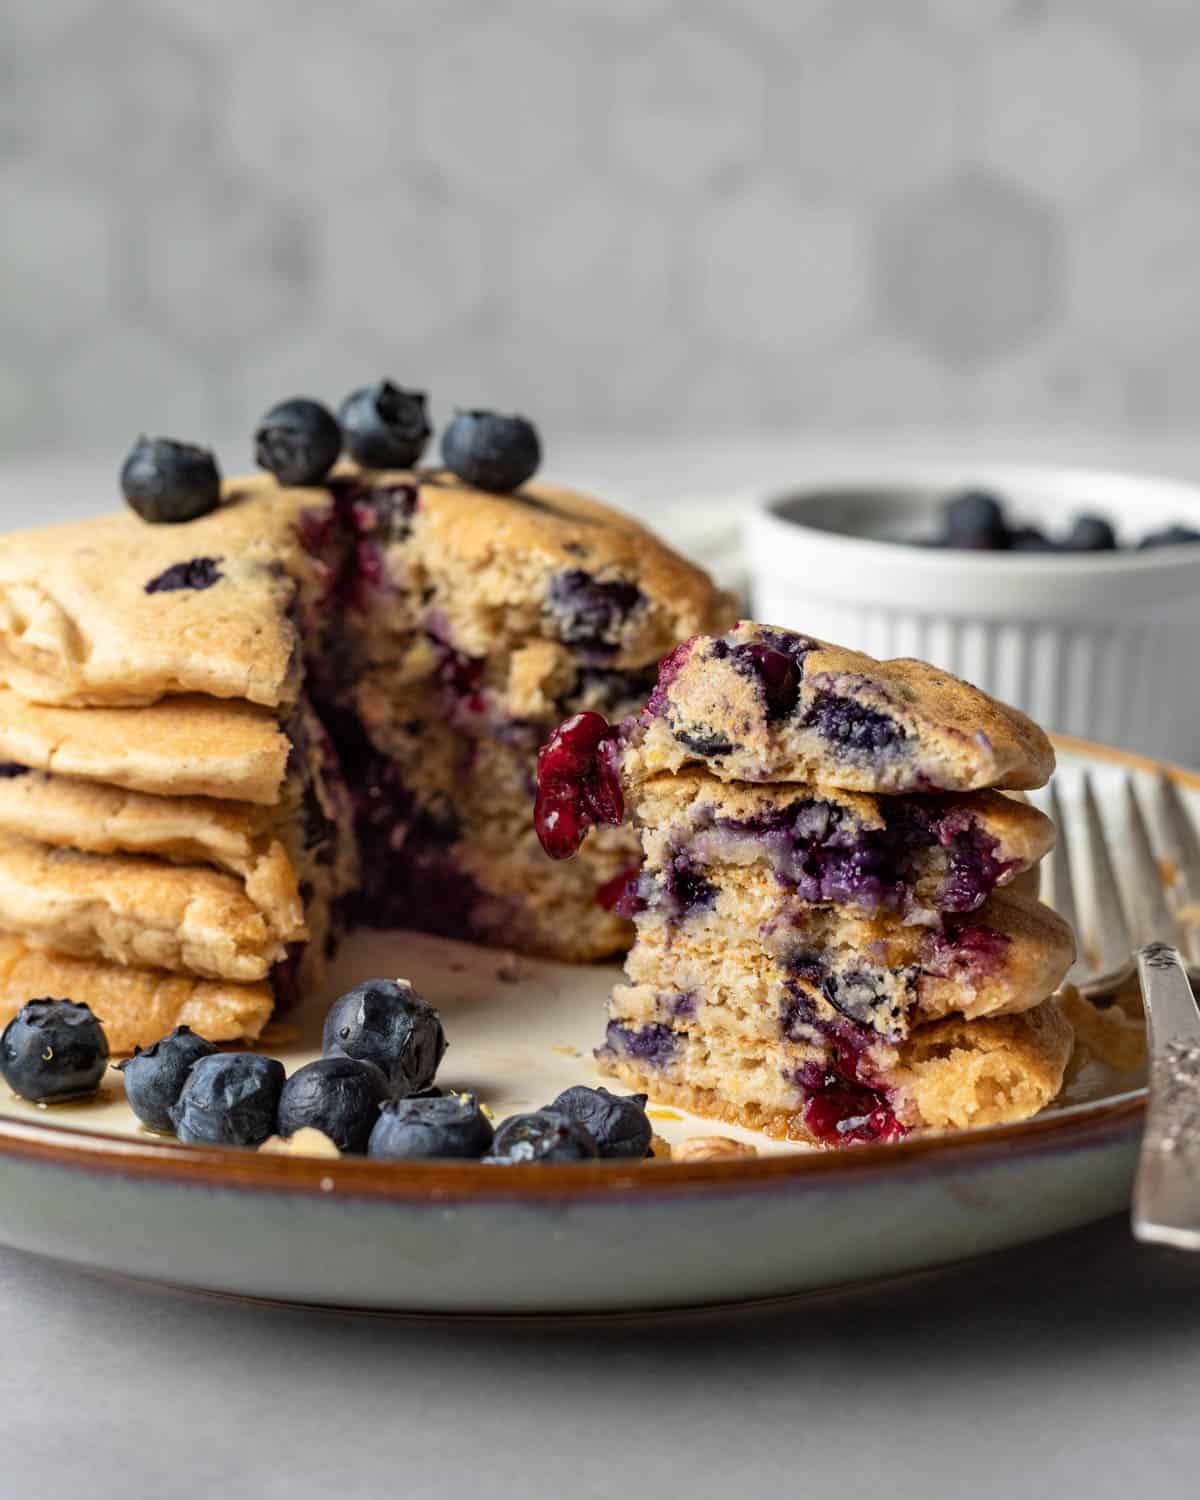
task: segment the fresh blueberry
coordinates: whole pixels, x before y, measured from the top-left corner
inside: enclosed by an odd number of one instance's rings
[[[1072,551],[1102,551],[1117,550],[1118,544],[1113,527],[1105,518],[1090,514],[1082,514],[1077,516],[1064,544],[1066,549]]]
[[[344,1055],[374,1063],[384,1072],[394,1093],[404,1097],[425,1089],[432,1083],[447,1045],[438,1012],[419,996],[408,981],[379,979],[365,981],[335,1002],[327,1015],[323,1032],[323,1050],[326,1056]]]
[[[1035,526],[1022,526],[1013,529],[1009,534],[1008,549],[1013,551],[1030,553],[1041,552],[1053,552],[1057,550],[1056,545]]]
[[[491,1151],[485,1160],[508,1165],[532,1162],[570,1162],[596,1159],[601,1153],[596,1139],[586,1125],[557,1109],[552,1108],[508,1117],[497,1129]]]
[[[459,411],[444,430],[441,444],[443,461],[448,469],[468,484],[494,493],[507,493],[515,490],[535,474],[541,460],[541,448],[536,428],[523,417],[478,410]]]
[[[274,475],[282,486],[318,485],[325,478],[339,457],[342,445],[342,433],[336,418],[322,403],[306,398],[291,398],[272,407],[261,420],[255,435],[255,458],[258,465]]]
[[[178,1100],[189,1073],[196,1062],[217,1052],[216,1046],[184,1025],[179,1025],[168,1035],[144,1049],[136,1049],[133,1056],[116,1065],[123,1074],[127,1102],[141,1123],[150,1129],[171,1134],[173,1127],[170,1112]]]
[[[329,1056],[314,1061],[300,1068],[287,1079],[280,1097],[278,1113],[279,1134],[290,1137],[303,1127],[314,1127],[331,1139],[342,1152],[361,1153],[365,1151],[381,1106],[390,1094],[388,1080],[380,1069],[372,1063],[346,1056]]]
[[[1200,542],[1200,531],[1181,525],[1172,525],[1160,531],[1147,534],[1138,545],[1140,550]]]
[[[344,400],[338,414],[346,450],[354,460],[366,469],[405,469],[414,466],[423,452],[431,432],[426,412],[426,393],[401,389],[386,379],[374,385],[357,390]]]
[[[0,1073],[16,1095],[38,1102],[56,1102],[88,1096],[97,1090],[109,1056],[108,1042],[101,1024],[86,1004],[46,998],[30,1001],[11,1019],[0,1038]]]
[[[996,497],[984,491],[969,490],[947,500],[944,507],[944,524],[946,539],[950,546],[970,550],[1002,550],[1007,544],[1008,535],[1002,505]]]
[[[220,1053],[199,1059],[191,1068],[177,1102],[168,1112],[178,1140],[188,1143],[256,1147],[276,1132],[278,1105],[286,1074],[282,1063],[255,1053]]]
[[[390,1101],[383,1106],[371,1132],[367,1150],[371,1157],[399,1160],[438,1158],[478,1159],[487,1151],[493,1140],[493,1129],[474,1095],[466,1093],[441,1096],[417,1096]]]
[[[649,1154],[652,1135],[652,1127],[645,1110],[647,1095],[617,1096],[606,1089],[578,1085],[567,1089],[556,1098],[550,1108],[582,1124],[594,1137],[602,1157],[643,1158]]]
[[[198,557],[172,565],[145,584],[144,592],[148,594],[191,590],[202,591],[212,587],[223,578],[220,566],[222,558]]]
[[[213,453],[199,447],[162,438],[152,439],[141,436],[126,459],[120,474],[121,490],[128,504],[146,523],[170,524],[192,521],[215,510],[220,502],[220,474]]]

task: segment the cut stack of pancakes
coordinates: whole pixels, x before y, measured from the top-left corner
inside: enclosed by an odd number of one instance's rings
[[[1072,1031],[1052,998],[1073,958],[1070,928],[1037,899],[1038,863],[1053,845],[1053,826],[1018,793],[1044,783],[1054,766],[1050,742],[1027,718],[919,661],[880,662],[792,632],[744,623],[726,635],[689,640],[666,660],[644,712],[607,740],[607,765],[619,765],[622,794],[639,830],[643,865],[625,900],[638,932],[627,962],[628,983],[615,990],[601,1064],[623,1082],[663,1102],[788,1137],[832,1145],[895,1139],[913,1130],[975,1127],[1026,1118],[1058,1094],[1072,1047]]]
[[[348,922],[421,927],[558,957],[593,958],[622,949],[631,928],[600,896],[632,856],[632,832],[614,829],[589,864],[566,881],[539,849],[528,820],[536,744],[563,713],[586,702],[622,703],[643,693],[646,673],[681,634],[728,624],[729,604],[702,575],[633,521],[573,493],[535,482],[508,496],[477,492],[444,474],[340,472],[322,488],[284,489],[268,477],[228,482],[217,511],[182,525],[151,525],[129,512],[0,537],[0,1023],[33,997],[87,1002],[103,1020],[114,1053],[147,1044],[182,1022],[217,1042],[256,1038],[271,1015],[312,991]]]

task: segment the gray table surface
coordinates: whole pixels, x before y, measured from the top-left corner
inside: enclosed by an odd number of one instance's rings
[[[881,1287],[744,1312],[681,1315],[662,1321],[550,1324],[381,1319],[205,1298],[120,1282],[0,1251],[0,1495],[34,1499],[318,1497],[521,1497],[663,1496],[691,1500],[742,1495],[938,1497],[1194,1497],[1200,1488],[1200,1258],[1134,1246],[1121,1219],[1048,1242]]]

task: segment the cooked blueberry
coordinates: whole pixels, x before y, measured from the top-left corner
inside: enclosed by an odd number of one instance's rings
[[[180,1142],[256,1147],[277,1131],[278,1106],[286,1074],[281,1062],[253,1053],[217,1053],[194,1062],[176,1103],[169,1111],[171,1123]]]
[[[609,1048],[657,1067],[664,1067],[673,1059],[677,1045],[677,1037],[671,1027],[663,1023],[655,1022],[637,1028],[629,1027],[615,1021],[608,1024],[606,1032],[606,1043]]]
[[[221,558],[197,557],[171,566],[144,585],[144,591],[148,594],[186,590],[203,591],[215,585],[223,576],[220,569]]]
[[[998,550],[1006,547],[1008,537],[1002,504],[996,497],[984,491],[970,490],[946,500],[943,515],[946,539],[950,546],[972,550]]]
[[[486,1161],[510,1165],[532,1162],[570,1162],[596,1159],[601,1155],[597,1140],[586,1126],[566,1113],[553,1108],[512,1116],[503,1121],[496,1131],[492,1147]]]
[[[443,461],[448,469],[469,485],[496,493],[511,492],[527,481],[536,472],[541,460],[540,442],[535,427],[523,417],[478,410],[459,411],[444,430],[441,446]]]
[[[1140,550],[1200,542],[1200,531],[1181,525],[1173,525],[1159,531],[1147,534],[1138,545]]]
[[[123,1074],[127,1102],[141,1123],[154,1131],[170,1133],[173,1129],[170,1111],[176,1104],[191,1069],[201,1058],[215,1054],[218,1050],[213,1043],[195,1033],[187,1025],[180,1025],[167,1035],[144,1049],[136,1049],[133,1056],[116,1065]]]
[[[1116,535],[1110,522],[1101,516],[1090,514],[1082,514],[1076,517],[1064,544],[1067,549],[1073,551],[1102,551],[1115,550],[1118,546]]]
[[[145,521],[155,524],[170,524],[191,521],[213,511],[220,502],[220,474],[213,453],[199,447],[163,438],[152,439],[141,436],[122,465],[120,480],[122,492],[128,504]]]
[[[645,1110],[647,1095],[617,1096],[603,1087],[595,1088],[578,1085],[563,1091],[550,1106],[551,1110],[564,1114],[586,1127],[593,1136],[602,1157],[642,1158],[649,1154],[653,1130]]]
[[[537,788],[533,821],[539,840],[552,859],[564,859],[575,853],[589,828],[596,824],[620,825],[624,817],[624,797],[620,774],[620,749],[617,734],[601,715],[586,710],[561,724],[538,753],[536,766]]]
[[[1035,526],[1022,526],[1013,529],[1009,535],[1008,550],[1020,552],[1053,552],[1057,550],[1056,545]]]
[[[889,716],[831,692],[818,692],[804,717],[805,726],[813,728],[826,739],[850,750],[880,751],[906,739],[905,731]]]
[[[734,748],[733,742],[726,736],[705,726],[697,728],[675,728],[674,737],[694,753],[706,758],[711,758],[729,754]]]
[[[473,1094],[460,1094],[414,1096],[385,1103],[371,1132],[367,1149],[369,1156],[394,1160],[441,1158],[479,1159],[493,1142],[493,1128]]]
[[[287,1138],[306,1126],[315,1128],[331,1139],[343,1153],[364,1153],[381,1106],[391,1093],[387,1078],[375,1064],[347,1056],[328,1056],[301,1067],[286,1080],[281,1093],[278,1110],[278,1131]]]
[[[86,1004],[46,998],[30,1001],[11,1019],[0,1038],[0,1073],[16,1095],[38,1102],[56,1102],[88,1096],[97,1090],[110,1054],[106,1037],[101,1024]]]
[[[422,999],[408,981],[377,979],[363,982],[334,1003],[325,1020],[322,1046],[326,1056],[342,1054],[374,1063],[384,1072],[394,1093],[407,1097],[431,1085],[447,1045],[438,1012]]]
[[[616,648],[623,623],[644,601],[644,595],[634,583],[622,580],[601,581],[583,570],[573,569],[556,574],[551,578],[547,594],[547,606],[555,621],[559,638],[565,643],[595,652],[610,653]]]
[[[15,762],[0,762],[0,780],[13,779],[30,774],[30,768]]]
[[[272,407],[261,420],[255,435],[255,459],[260,467],[275,475],[281,485],[302,486],[319,484],[327,475],[340,455],[342,444],[342,432],[335,417],[322,403],[306,398],[291,398]]]
[[[803,651],[797,660],[795,654],[783,651],[764,643],[743,644],[734,648],[732,655],[736,669],[757,679],[763,696],[768,722],[776,722],[790,715],[798,704],[802,675]]]
[[[355,461],[364,467],[376,469],[409,468],[417,462],[423,452],[431,432],[426,411],[426,393],[399,388],[386,379],[374,385],[356,390],[343,402],[338,414],[346,450]]]

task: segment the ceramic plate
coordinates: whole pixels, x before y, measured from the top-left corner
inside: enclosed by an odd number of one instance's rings
[[[1027,1124],[832,1153],[800,1149],[670,1110],[654,1110],[656,1130],[673,1142],[713,1132],[755,1142],[757,1158],[716,1164],[611,1164],[503,1169],[460,1163],[397,1165],[185,1147],[142,1132],[125,1106],[119,1075],[112,1072],[99,1100],[44,1110],[7,1095],[0,1100],[0,1242],[74,1263],[194,1289],[298,1302],[408,1312],[537,1313],[646,1310],[790,1295],[914,1271],[1080,1226],[1127,1206],[1143,1107],[1142,1078],[1081,1057],[1058,1104]],[[545,1103],[570,1082],[598,1082],[590,1059],[616,969],[535,963],[423,935],[362,935],[347,945],[327,988],[297,1021],[277,1026],[265,1045],[290,1068],[315,1055],[325,1001],[366,975],[405,974],[441,1009],[451,1045],[438,1082],[476,1090],[497,1116]],[[1063,740],[1058,778],[1068,802],[1083,766],[1096,772],[1106,814],[1120,819],[1125,775],[1148,779],[1158,768],[1135,757]],[[1176,772],[1193,811],[1200,817],[1200,777]]]

